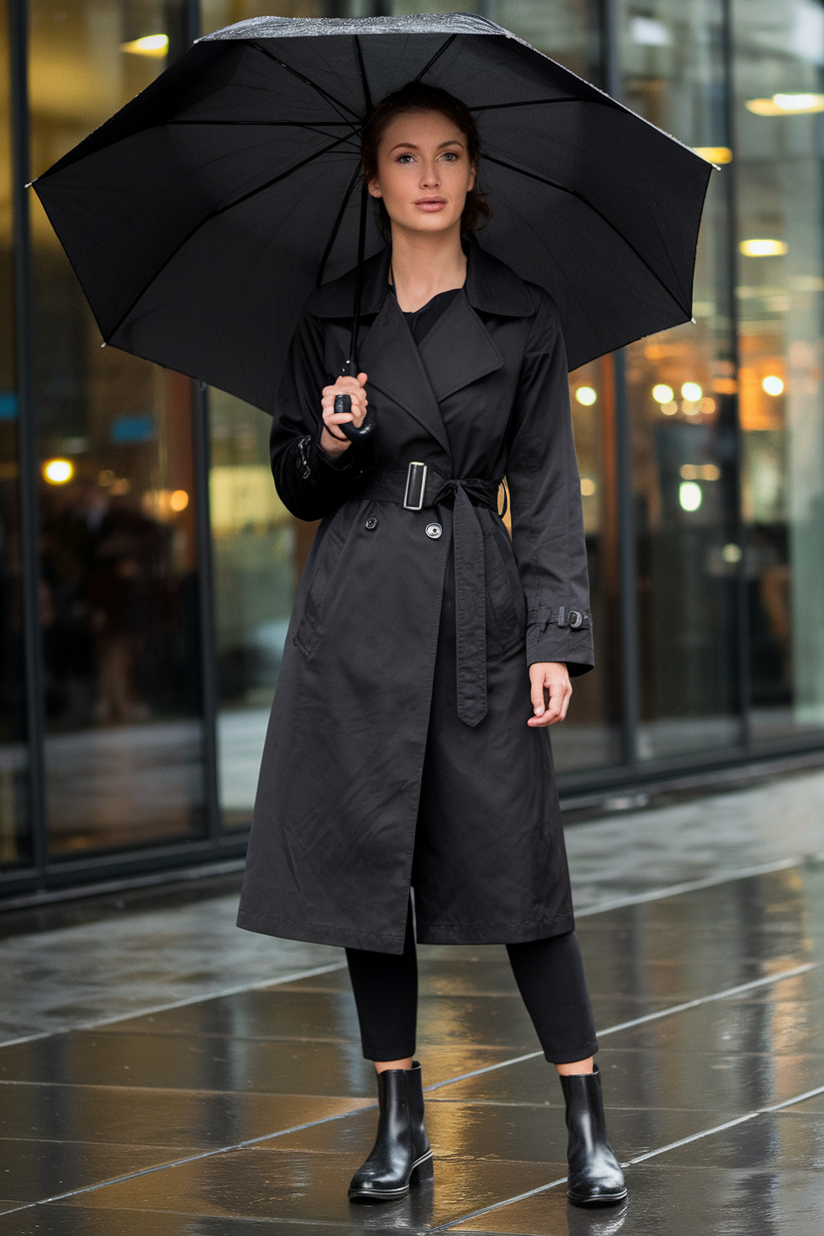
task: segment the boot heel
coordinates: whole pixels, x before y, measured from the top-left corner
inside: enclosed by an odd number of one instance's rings
[[[431,1153],[424,1161],[416,1165],[413,1169],[410,1176],[410,1185],[420,1184],[434,1179],[434,1160]]]

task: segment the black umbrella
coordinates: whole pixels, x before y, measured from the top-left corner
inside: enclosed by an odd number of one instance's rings
[[[697,235],[711,164],[501,27],[477,15],[448,14],[341,20],[262,18],[241,22],[201,39],[139,95],[33,184],[78,275],[106,343],[194,376],[271,412],[285,353],[303,303],[317,285],[342,274],[382,245],[359,185],[359,131],[373,103],[413,78],[445,88],[466,102],[477,119],[483,150],[479,179],[494,212],[480,242],[523,277],[548,289],[559,309],[572,369],[632,340],[691,319],[691,294]]]

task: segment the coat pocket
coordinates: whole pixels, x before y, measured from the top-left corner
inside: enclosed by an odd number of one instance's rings
[[[512,552],[508,540],[502,549],[494,532],[484,531],[485,543],[487,631],[488,639],[488,652],[494,655],[508,655],[518,650],[525,642],[527,612],[526,603]]]
[[[339,562],[345,541],[328,525],[323,535],[314,564],[314,569],[305,602],[303,615],[294,636],[294,643],[307,655],[311,655],[322,633],[322,624],[324,608],[324,600],[328,592],[331,579]]]

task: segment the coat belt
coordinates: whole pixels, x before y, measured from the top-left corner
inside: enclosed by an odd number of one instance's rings
[[[372,500],[393,502],[408,509],[426,509],[453,498],[453,548],[456,608],[457,710],[459,718],[470,727],[477,727],[487,714],[486,613],[485,560],[483,534],[476,508],[481,505],[497,512],[499,483],[479,478],[446,478],[428,467],[422,489],[416,494],[413,507],[407,502],[411,469],[382,469],[372,474],[358,494]]]

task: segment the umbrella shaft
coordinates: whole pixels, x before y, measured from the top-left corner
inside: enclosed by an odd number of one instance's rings
[[[352,326],[349,355],[343,371],[344,375],[351,375],[356,376],[358,371],[357,354],[358,333],[361,301],[362,279],[362,271],[364,260],[367,213],[368,205],[368,190],[364,180],[361,191],[357,260],[355,284]]]

